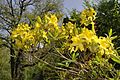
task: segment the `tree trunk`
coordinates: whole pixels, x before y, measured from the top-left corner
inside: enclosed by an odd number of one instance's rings
[[[20,49],[18,52],[17,59],[16,57],[16,61],[15,64],[16,62],[15,67],[15,80],[23,80],[24,78],[23,70],[25,69],[22,68],[23,56],[23,51]]]
[[[17,55],[16,58],[14,57],[15,55],[14,51],[11,45],[10,51],[11,57],[10,56],[11,68],[11,74],[12,80],[23,80],[24,78],[22,65],[23,57],[23,51],[21,49],[19,50]]]
[[[12,46],[11,44],[10,52],[10,56],[11,54],[10,58],[11,70],[11,74],[12,80],[14,80],[15,74],[14,76],[15,66],[15,57],[14,59],[15,54]]]

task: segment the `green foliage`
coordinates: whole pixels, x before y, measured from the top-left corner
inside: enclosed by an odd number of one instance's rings
[[[120,56],[113,56],[111,59],[117,63],[120,64]]]
[[[37,9],[41,11],[36,11],[36,15],[35,16],[31,14],[27,15],[28,18],[29,16],[30,23],[28,20],[28,22],[23,20],[23,23],[18,23],[24,18],[21,13],[21,19],[19,16],[19,20],[13,21],[10,22],[15,22],[13,27],[8,30],[9,32],[10,30],[10,36],[6,36],[4,40],[0,39],[2,44],[4,41],[6,45],[7,41],[8,43],[8,47],[10,50],[10,54],[12,55],[3,54],[4,52],[9,51],[9,50],[1,48],[2,55],[1,53],[0,56],[0,68],[2,77],[0,77],[0,79],[5,79],[3,80],[11,79],[9,75],[10,75],[9,67],[8,63],[9,59],[11,63],[15,63],[10,65],[14,67],[11,68],[11,70],[14,74],[12,78],[16,80],[34,80],[32,79],[39,80],[89,80],[87,79],[94,80],[106,80],[104,79],[111,80],[119,80],[120,78],[120,70],[116,68],[116,64],[120,64],[120,59],[119,55],[112,42],[116,37],[115,35],[119,36],[116,31],[114,35],[115,29],[112,27],[117,25],[115,24],[109,27],[108,25],[111,25],[110,21],[106,21],[113,18],[110,16],[118,17],[119,14],[116,15],[116,11],[118,7],[117,3],[114,0],[108,1],[111,4],[115,4],[114,8],[109,6],[110,10],[110,13],[109,11],[105,13],[106,19],[102,17],[102,19],[98,8],[97,20],[95,22],[96,16],[96,12],[87,2],[87,8],[85,9],[81,12],[80,13],[75,10],[74,9],[72,13],[71,11],[71,16],[66,23],[60,26],[58,24],[61,17],[61,15],[59,12],[54,14],[52,13],[59,11],[58,7],[59,1],[58,2],[55,0],[56,4],[51,4],[55,1],[51,2],[48,1],[45,1],[45,5],[41,5],[37,3],[35,3],[35,9]],[[108,28],[103,28],[102,24],[104,23],[100,20],[105,20],[107,23],[103,25]],[[101,12],[107,9],[100,8]],[[99,28],[101,25],[101,32],[99,32]],[[41,18],[40,16],[36,17],[36,16],[41,14]],[[113,20],[113,24],[114,22],[116,23],[117,22]],[[107,6],[109,5],[107,4],[103,4]],[[109,35],[105,35],[103,34],[108,34]],[[106,18],[109,16],[110,18]],[[35,0],[38,1],[39,3],[39,0]],[[3,57],[6,56],[6,58]],[[42,12],[43,9],[43,14]],[[10,60],[9,58],[10,55]]]
[[[42,18],[38,16],[36,20],[33,25],[24,24],[20,24],[12,31],[11,38],[15,43],[16,48],[21,50],[22,48],[23,54],[29,53],[27,54],[34,58],[33,59],[37,60],[42,63],[49,66],[48,68],[55,73],[58,73],[58,78],[63,79],[71,79],[69,80],[78,79],[88,79],[86,78],[95,79],[109,79],[111,74],[108,74],[110,70],[114,69],[114,66],[109,63],[108,60],[113,56],[117,57],[118,54],[114,47],[114,45],[112,41],[114,37],[111,37],[112,33],[112,29],[111,28],[107,36],[105,37],[101,36],[97,37],[95,30],[95,24],[94,22],[96,13],[94,9],[90,7],[82,11],[80,15],[80,25],[81,29],[74,24],[70,22],[66,23],[66,25],[59,26],[58,24],[58,20],[55,14],[49,14],[45,15],[43,19]],[[45,47],[47,57],[46,55],[42,58],[39,58],[40,54],[39,56],[41,50],[44,50]],[[34,51],[34,50],[39,43],[43,44],[42,48]],[[118,76],[120,74],[115,74],[117,75],[112,75],[112,77]],[[86,28],[90,25],[91,29]],[[41,53],[41,55],[45,54],[46,53]],[[20,43],[22,45],[17,45]],[[115,61],[115,57],[113,60]],[[52,79],[52,77],[49,78]],[[92,73],[94,74],[89,74]]]
[[[9,55],[10,57],[9,52],[9,50],[7,48],[3,47],[4,48],[0,48],[0,80],[12,80],[11,77],[10,71],[11,73],[10,68],[10,64],[9,63],[10,59]],[[7,54],[6,55],[6,53],[7,53]]]
[[[118,1],[119,0],[100,0],[97,6],[95,7],[97,11],[97,15],[96,24],[97,28],[96,26],[97,30],[97,34],[99,35],[103,35],[109,32],[109,31],[112,27],[113,33],[113,35],[118,35],[118,39],[117,37],[116,40],[114,42],[117,47],[118,47],[120,43],[118,42],[120,42],[119,39],[120,32],[119,34],[120,28],[119,24],[120,26],[120,13],[119,15],[120,11],[120,5]]]

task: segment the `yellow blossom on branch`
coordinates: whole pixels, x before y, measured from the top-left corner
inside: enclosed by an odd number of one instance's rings
[[[18,24],[17,28],[12,31],[11,39],[15,41],[15,45],[19,48],[30,50],[34,45],[35,48],[37,44],[43,41],[44,41],[44,43],[48,45],[51,44],[53,45],[54,42],[56,42],[55,46],[58,45],[64,49],[62,50],[66,49],[70,51],[70,53],[74,52],[74,53],[78,51],[82,52],[86,52],[88,49],[90,52],[91,53],[100,54],[101,56],[105,54],[107,55],[112,54],[114,54],[114,44],[112,43],[112,39],[114,38],[108,37],[98,37],[96,34],[94,26],[95,23],[94,22],[96,13],[94,9],[92,8],[88,8],[82,11],[80,16],[81,20],[81,25],[84,24],[84,27],[81,28],[81,31],[77,26],[76,28],[76,24],[71,24],[73,23],[69,22],[64,26],[63,25],[61,26],[58,25],[58,21],[57,17],[53,14],[47,15],[45,15],[44,19],[42,19],[38,16],[36,21],[34,25],[30,25],[23,23]],[[90,30],[85,26],[89,26],[87,25],[92,24],[92,29]],[[56,43],[58,42],[59,44]]]
[[[95,19],[96,13],[94,9],[92,8],[88,8],[82,11],[80,16],[81,20],[80,23],[81,21],[81,25],[84,24],[85,26],[89,26],[87,25],[91,24],[91,21],[92,23]]]

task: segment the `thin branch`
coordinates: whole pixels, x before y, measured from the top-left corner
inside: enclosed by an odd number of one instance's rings
[[[39,61],[36,62],[31,64],[24,64],[23,63],[22,68],[35,66],[35,65],[39,63]]]
[[[23,6],[24,0],[23,1],[19,0],[20,10],[20,14],[18,15],[22,16],[23,10]]]
[[[6,44],[0,44],[0,47],[3,47],[4,46],[10,49],[11,47]]]
[[[33,5],[35,3],[31,1],[33,0],[29,0],[28,3],[27,1],[25,5],[24,3],[24,7],[28,6],[29,5]]]
[[[58,53],[60,56],[61,57],[67,60],[71,61],[71,59],[69,59],[66,57],[61,53],[54,47],[54,48]],[[82,65],[81,64],[83,63],[75,61],[73,62],[76,64]]]
[[[2,19],[9,24],[11,24],[11,22],[10,22],[0,15],[1,20]]]
[[[58,52],[61,57],[67,60],[71,60],[69,59],[63,55],[54,47],[54,49]]]
[[[71,70],[66,69],[54,66],[45,61],[42,61],[44,60],[37,58],[35,55],[34,58],[35,58],[39,61],[47,65],[52,68],[57,69],[55,70],[67,71],[77,74],[78,74],[78,72]]]
[[[11,14],[14,18],[14,13],[13,4],[12,0],[10,0],[10,4]]]
[[[17,24],[18,24],[21,19],[24,9],[24,2],[27,0],[19,0],[19,7],[20,9],[19,16]]]
[[[7,0],[6,1],[10,9],[10,2]]]
[[[8,43],[10,44],[8,39],[5,38],[0,36],[0,39],[4,40]]]

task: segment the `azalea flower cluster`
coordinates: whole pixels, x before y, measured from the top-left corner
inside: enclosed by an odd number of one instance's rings
[[[81,25],[84,25],[84,28],[82,28],[82,31],[78,34],[74,36],[72,36],[71,41],[72,39],[72,44],[70,44],[70,49],[69,47],[70,52],[75,52],[79,50],[82,52],[83,50],[84,52],[88,49],[89,49],[91,53],[95,53],[99,55],[108,54],[106,55],[110,54],[114,54],[114,44],[112,43],[112,39],[111,35],[109,35],[105,37],[100,36],[100,37],[97,36],[95,31],[94,24],[95,24],[94,22],[96,14],[95,10],[93,8],[90,8],[86,9],[82,11],[80,16],[81,20],[80,23],[81,21]],[[91,26],[92,30],[90,30],[86,27],[90,24],[93,26]],[[112,35],[112,32],[111,33]]]
[[[83,25],[87,26],[92,23],[93,23],[93,22],[95,19],[96,13],[94,9],[93,8],[90,8],[86,9],[82,11],[80,16],[81,20],[81,22],[80,20],[81,24],[85,24]]]
[[[82,52],[83,51],[87,51],[85,50],[89,49],[91,53],[97,53],[99,55],[108,54],[106,55],[110,54],[114,54],[114,44],[112,42],[111,38],[109,36],[105,37],[99,37],[99,39],[97,35],[96,37],[96,35],[93,31],[88,29],[85,27],[83,29],[82,27],[82,32],[79,34],[75,36],[72,36],[71,41],[72,39],[72,44],[70,44],[70,49],[69,47],[70,52],[75,52],[79,50]]]
[[[36,26],[32,26],[27,24],[22,23],[18,25],[16,29],[13,29],[11,37],[15,42],[16,46],[19,48],[26,49],[28,50],[34,46],[35,48],[37,44],[41,42],[42,44],[42,41],[47,42],[46,44],[49,44],[53,42],[54,41],[58,41],[58,42],[62,39],[62,46],[60,47],[63,47],[69,50],[71,53],[74,52],[78,51],[78,50],[82,52],[83,50],[85,53],[88,48],[92,54],[93,53],[94,53],[102,55],[105,54],[114,54],[114,44],[112,42],[111,36],[103,37],[98,37],[95,32],[94,26],[94,22],[96,13],[94,9],[93,8],[89,8],[82,11],[80,16],[81,20],[81,25],[84,24],[84,27],[81,29],[76,27],[76,24],[71,24],[73,23],[69,22],[64,26],[63,25],[61,26],[58,25],[58,21],[57,17],[53,14],[47,15],[45,15],[44,19],[42,19],[39,17],[38,16],[34,25]],[[92,30],[90,30],[86,27],[90,24],[92,24]]]
[[[31,28],[28,24],[22,23],[20,23],[20,25],[19,23],[17,27],[14,31],[13,29],[11,37],[15,42],[16,46],[20,48],[30,48],[29,44],[30,45],[35,44],[35,40],[33,32],[32,33]]]

